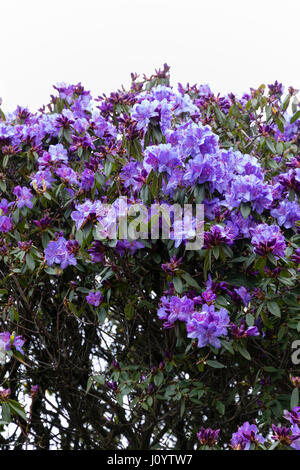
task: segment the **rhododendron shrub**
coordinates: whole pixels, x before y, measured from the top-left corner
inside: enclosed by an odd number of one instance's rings
[[[207,85],[171,87],[167,65],[148,78],[132,74],[130,88],[94,98],[82,85],[57,84],[50,103],[36,112],[20,107],[10,113],[1,112],[0,125],[0,305],[1,449],[242,449],[300,448],[299,412],[300,312],[299,300],[300,230],[300,111],[295,89],[286,90],[277,82],[259,87],[240,97],[215,95]],[[189,249],[192,229],[169,219],[169,237],[151,237],[150,223],[162,228],[162,215],[147,216],[147,210],[138,222],[144,227],[139,238],[126,231],[136,215],[131,211],[137,203],[146,209],[153,205],[203,207],[203,244]],[[194,229],[198,222],[190,211],[189,218]],[[116,211],[124,218],[115,221]]]

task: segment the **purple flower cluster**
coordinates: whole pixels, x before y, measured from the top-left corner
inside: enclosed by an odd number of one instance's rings
[[[197,434],[197,437],[201,445],[206,445],[204,446],[212,447],[216,444],[220,430],[221,429],[214,430],[210,428],[206,428],[202,427],[201,428]]]
[[[164,296],[161,299],[161,305],[157,313],[158,317],[162,320],[164,320],[163,328],[172,328],[177,320],[181,321],[186,322],[190,319],[194,311],[194,302],[186,296],[180,298],[176,296],[172,296],[171,298]]]
[[[91,305],[98,307],[103,300],[104,298],[100,291],[96,292],[90,291],[88,295],[86,297],[87,302]]]
[[[261,256],[265,256],[269,253],[273,254],[276,257],[284,257],[286,245],[284,237],[281,232],[279,227],[275,225],[260,224],[256,226],[256,228],[251,230],[252,235],[251,242],[254,248],[254,252]]]
[[[284,200],[279,203],[278,207],[271,210],[271,214],[276,220],[277,218],[278,225],[282,226],[288,229],[295,226],[295,222],[300,220],[300,204],[296,201],[292,201]]]
[[[220,336],[227,336],[227,328],[230,322],[228,313],[226,309],[222,308],[216,312],[214,306],[205,304],[200,312],[194,312],[191,317],[187,322],[187,336],[190,338],[197,339],[199,348],[205,347],[209,344],[215,348],[221,348]]]
[[[16,186],[14,189],[14,193],[17,198],[17,208],[21,208],[25,206],[31,209],[33,207],[33,203],[32,200],[33,196],[31,192],[31,190],[26,187]]]
[[[76,266],[77,262],[75,255],[78,251],[79,245],[77,241],[73,241],[71,240],[67,241],[63,236],[59,236],[56,241],[50,241],[44,252],[46,261],[49,266],[51,266],[54,264],[59,264],[62,269],[64,269],[70,265]]]
[[[235,450],[249,450],[252,443],[254,445],[262,444],[266,441],[259,432],[258,427],[254,424],[250,424],[249,422],[245,422],[242,426],[239,427],[237,432],[232,435],[231,443],[231,447]]]
[[[13,334],[12,334],[6,331],[7,332],[4,332],[0,333],[0,364],[5,362],[5,358],[7,351],[9,351],[14,347],[16,351],[17,351],[23,355],[24,354],[24,350],[22,349],[25,342],[25,339],[21,336],[15,336],[14,332]]]

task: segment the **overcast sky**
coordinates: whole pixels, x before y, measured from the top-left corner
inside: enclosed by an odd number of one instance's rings
[[[0,78],[0,95],[3,100],[3,110],[12,110],[19,104],[35,110],[48,100],[52,87],[56,82],[81,83],[95,95],[116,90],[122,84],[129,85],[131,72],[151,74],[166,61],[171,67],[171,77],[173,86],[179,81],[183,83],[209,83],[213,91],[224,93],[231,91],[239,94],[263,83],[270,83],[279,80],[287,87],[291,85],[300,89],[299,34],[300,4],[298,0],[71,0],[0,0],[1,61]]]

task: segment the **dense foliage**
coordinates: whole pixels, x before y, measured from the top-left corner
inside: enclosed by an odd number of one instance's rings
[[[0,449],[179,449],[212,448],[239,449],[300,448],[299,368],[300,326],[299,304],[300,220],[300,114],[296,89],[284,90],[281,84],[263,85],[238,98],[232,94],[224,97],[213,94],[208,85],[172,88],[169,84],[169,69],[166,65],[149,78],[132,75],[131,88],[95,98],[80,85],[58,84],[49,104],[35,113],[20,107],[0,118],[0,269],[1,277],[0,362],[2,419]],[[171,231],[170,239],[112,239],[99,237],[99,221],[107,232],[111,224],[109,205],[116,209],[125,198],[128,210],[137,201],[148,207],[153,203],[204,204],[204,243],[202,249],[186,250],[188,235],[183,227],[180,238]]]

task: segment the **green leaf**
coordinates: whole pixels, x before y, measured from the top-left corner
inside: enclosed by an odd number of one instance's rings
[[[252,314],[248,313],[247,315],[246,313],[246,322],[249,327],[254,326],[255,320],[254,316]]]
[[[216,298],[216,303],[221,306],[224,307],[228,307],[229,302],[228,302],[224,296],[220,295],[219,294]]]
[[[264,257],[260,257],[256,260],[255,265],[255,269],[256,269],[260,272],[261,276],[264,276],[264,268],[266,264],[266,259]]]
[[[91,387],[93,382],[92,377],[89,377],[87,383],[86,390],[86,394],[88,393]]]
[[[251,360],[251,357],[249,353],[245,347],[240,344],[239,343],[237,347],[238,349],[238,350],[243,357],[248,360]]]
[[[96,375],[95,375],[92,377],[94,381],[102,385],[104,385],[105,381],[105,376],[102,374],[98,374]]]
[[[152,407],[153,403],[153,399],[150,395],[147,399],[147,405],[150,407]]]
[[[198,283],[196,281],[189,273],[185,272],[184,271],[181,275],[181,276],[187,283],[189,285],[198,289],[200,289],[200,287]]]
[[[184,414],[185,410],[185,400],[182,400],[180,408],[180,417],[182,418]]]
[[[299,402],[299,389],[296,387],[295,386],[291,395],[290,404],[290,408],[293,409],[293,408],[298,406]]]
[[[27,419],[26,414],[23,408],[19,403],[14,400],[8,400],[7,402],[10,409],[12,411],[17,414],[21,417],[26,421]]]
[[[120,393],[118,393],[116,397],[117,401],[121,407],[122,405],[123,407],[123,395]]]
[[[3,402],[5,403],[2,403],[2,419],[7,422],[10,422],[11,420],[11,414],[10,409],[7,403]]]
[[[274,117],[274,120],[278,127],[281,133],[284,133],[284,124],[282,120],[282,117],[281,119],[278,117]]]
[[[213,253],[216,260],[219,258],[220,251],[219,250],[219,246],[214,246],[213,249]]]
[[[218,412],[222,415],[224,415],[225,411],[225,406],[221,401],[217,401],[216,404],[216,408]]]
[[[223,364],[215,360],[206,360],[206,364],[210,366],[210,367],[217,368],[223,368],[227,367]]]
[[[134,307],[132,303],[128,303],[125,307],[124,311],[126,319],[129,321],[133,318],[134,314]]]
[[[26,264],[28,268],[31,272],[35,269],[35,263],[33,258],[29,253],[27,254],[26,255]]]
[[[159,372],[154,376],[154,382],[157,387],[158,387],[162,384],[164,380],[164,376],[162,372],[161,371],[157,371]]]
[[[181,279],[177,276],[173,278],[173,281],[174,287],[176,291],[176,292],[181,293],[182,293],[183,289],[183,285]]]
[[[268,139],[266,139],[266,144],[270,151],[274,154],[276,154],[276,149],[274,143],[273,144],[272,140]]]
[[[294,114],[290,120],[290,124],[294,123],[294,122],[300,118],[300,110],[298,111]]]
[[[276,302],[272,301],[268,301],[267,304],[268,309],[270,312],[270,313],[279,318],[281,317],[281,312],[280,308]]]
[[[284,146],[283,146],[282,142],[278,142],[276,145],[276,153],[278,154],[282,154],[284,150]]]
[[[246,203],[241,203],[240,206],[240,211],[244,219],[247,219],[249,216],[251,212],[251,208],[250,204]]]
[[[100,306],[97,310],[97,314],[99,321],[101,324],[104,323],[104,322],[106,318],[107,313],[105,308],[102,306]]]

